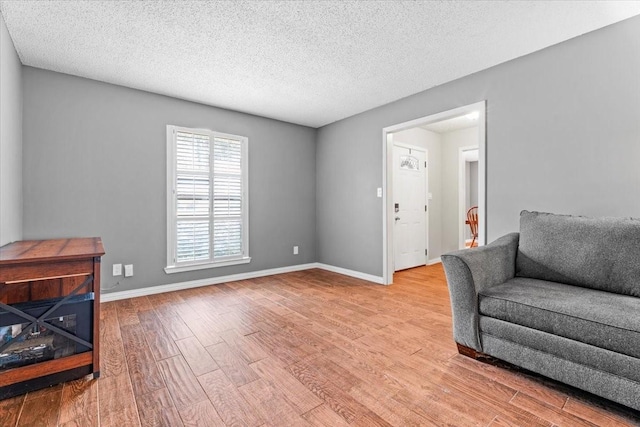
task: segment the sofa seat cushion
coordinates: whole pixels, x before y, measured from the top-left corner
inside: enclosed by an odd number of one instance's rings
[[[535,329],[638,358],[640,358],[640,298],[541,280],[517,277],[502,284],[481,291],[479,295],[479,314]]]

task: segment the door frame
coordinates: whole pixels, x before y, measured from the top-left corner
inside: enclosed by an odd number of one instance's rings
[[[478,175],[478,182],[479,186],[478,193],[479,232],[478,245],[484,245],[486,237],[486,224],[487,220],[486,211],[486,99],[479,102],[419,118],[383,128],[382,132],[383,156],[382,163],[383,189],[382,196],[383,222],[382,226],[383,240],[383,284],[388,285],[393,283],[393,217],[392,179],[393,143],[392,133],[440,121],[470,113],[478,110],[478,146],[479,152]]]
[[[427,168],[425,168],[425,203],[429,206],[429,201],[428,197],[429,189],[428,167],[429,163],[428,156],[428,149],[421,147],[405,143],[392,141],[392,151],[394,146],[396,146],[413,150],[423,152],[425,157],[425,161],[427,165]],[[428,238],[429,234],[429,223],[428,219],[430,214],[427,207],[427,211],[425,211],[425,248],[428,254],[429,244]],[[427,263],[428,259],[425,254],[425,264]],[[392,246],[396,243],[392,240],[391,244]],[[395,266],[392,267],[395,273]],[[394,216],[395,218],[395,211]],[[394,223],[395,226],[395,220]]]
[[[465,220],[466,222],[466,212],[467,212],[465,200],[466,191],[468,190],[466,183],[466,160],[463,154],[467,151],[479,150],[479,147],[475,146],[465,146],[459,148],[458,153],[459,162],[458,181],[458,190],[459,230],[458,234],[459,240],[458,245],[459,249],[466,249],[466,240],[464,236],[466,227]],[[480,184],[478,181],[478,185],[480,188]]]

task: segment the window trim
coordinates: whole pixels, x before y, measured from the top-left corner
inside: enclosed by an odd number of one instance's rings
[[[248,181],[248,137],[224,133],[201,128],[190,128],[171,125],[167,125],[167,141],[166,145],[167,163],[167,174],[166,191],[167,215],[166,219],[167,229],[167,255],[165,273],[169,274],[250,263],[251,259],[249,255],[249,238],[248,234],[249,228],[248,220],[249,216]],[[176,190],[177,167],[176,152],[176,142],[175,133],[180,131],[190,133],[198,133],[208,135],[210,139],[210,154],[211,158],[209,174],[211,181],[210,213],[209,217],[212,225],[214,216],[213,205],[213,144],[214,138],[226,138],[241,141],[241,155],[242,209],[241,217],[242,223],[242,254],[238,256],[229,256],[203,261],[196,261],[176,263],[176,237],[177,215]],[[213,225],[210,229],[211,239],[213,239]],[[213,248],[209,254],[213,257]],[[211,240],[211,249],[213,244],[213,240]]]

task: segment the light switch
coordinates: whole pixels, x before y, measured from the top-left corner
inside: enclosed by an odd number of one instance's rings
[[[125,265],[125,277],[129,277],[133,276],[133,264],[128,264],[130,265]]]
[[[380,198],[382,197],[383,191],[382,193],[382,189],[383,188],[379,187],[377,189],[377,197]]]
[[[122,275],[122,264],[113,264],[113,276],[118,276]]]

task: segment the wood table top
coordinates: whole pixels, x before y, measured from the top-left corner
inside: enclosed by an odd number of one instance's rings
[[[43,240],[29,240],[13,242],[4,246],[0,247],[0,266],[10,264],[25,263],[37,261],[58,260],[65,260],[101,256],[105,254],[101,238],[99,237],[91,237],[89,238],[75,238]]]

